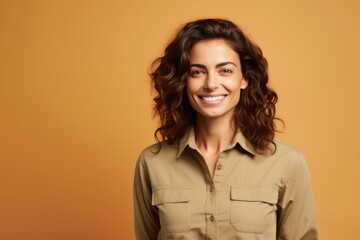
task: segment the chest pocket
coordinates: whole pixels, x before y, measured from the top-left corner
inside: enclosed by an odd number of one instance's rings
[[[237,232],[254,233],[264,233],[266,229],[272,228],[273,232],[276,228],[276,204],[278,200],[278,190],[275,188],[264,186],[258,187],[231,187],[231,191],[230,198],[231,196],[230,222]]]
[[[161,228],[164,233],[174,233],[186,231],[189,227],[190,223],[191,197],[191,187],[177,188],[172,188],[163,188],[155,189],[152,194],[152,205],[158,207]]]

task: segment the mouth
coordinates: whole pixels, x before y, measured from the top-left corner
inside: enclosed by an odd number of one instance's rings
[[[212,103],[216,103],[220,101],[226,97],[226,95],[219,95],[217,96],[199,96],[199,98],[205,102]]]

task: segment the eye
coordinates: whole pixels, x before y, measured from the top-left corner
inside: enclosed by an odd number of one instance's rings
[[[193,77],[199,77],[204,74],[205,74],[204,70],[196,69],[192,70],[190,70],[190,76]]]
[[[220,69],[220,73],[224,75],[229,75],[233,73],[233,70],[226,68],[222,68],[224,69]]]

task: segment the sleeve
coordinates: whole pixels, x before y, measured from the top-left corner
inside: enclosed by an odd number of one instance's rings
[[[151,201],[152,193],[149,175],[146,166],[143,161],[143,153],[139,158],[136,165],[135,172],[133,188],[134,212],[134,219],[135,235],[137,240],[153,240],[157,239],[158,234],[160,227],[157,209],[152,206]]]
[[[318,235],[314,205],[309,171],[305,160],[302,154],[301,154],[292,171],[291,175],[285,184],[280,202],[279,201],[278,218],[278,240],[318,240]]]

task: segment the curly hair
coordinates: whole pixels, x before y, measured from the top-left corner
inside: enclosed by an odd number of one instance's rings
[[[154,115],[159,117],[160,125],[155,132],[154,136],[157,142],[165,141],[171,144],[180,139],[190,128],[194,126],[196,118],[196,112],[190,105],[186,91],[187,78],[190,65],[190,60],[189,56],[191,48],[198,42],[203,40],[222,39],[226,41],[229,45],[239,56],[241,65],[242,73],[248,84],[247,88],[243,89],[240,96],[240,100],[235,110],[235,126],[242,132],[244,136],[252,145],[255,151],[260,154],[264,154],[267,150],[271,149],[270,145],[274,145],[276,151],[276,146],[273,140],[275,135],[276,128],[275,123],[275,105],[278,99],[277,95],[272,89],[267,86],[268,80],[268,66],[267,61],[263,56],[261,49],[251,41],[233,22],[222,19],[201,19],[186,24],[178,31],[175,37],[168,45],[163,56],[156,59],[152,64],[150,70],[150,76],[152,80],[152,86],[156,91],[154,110]]]

